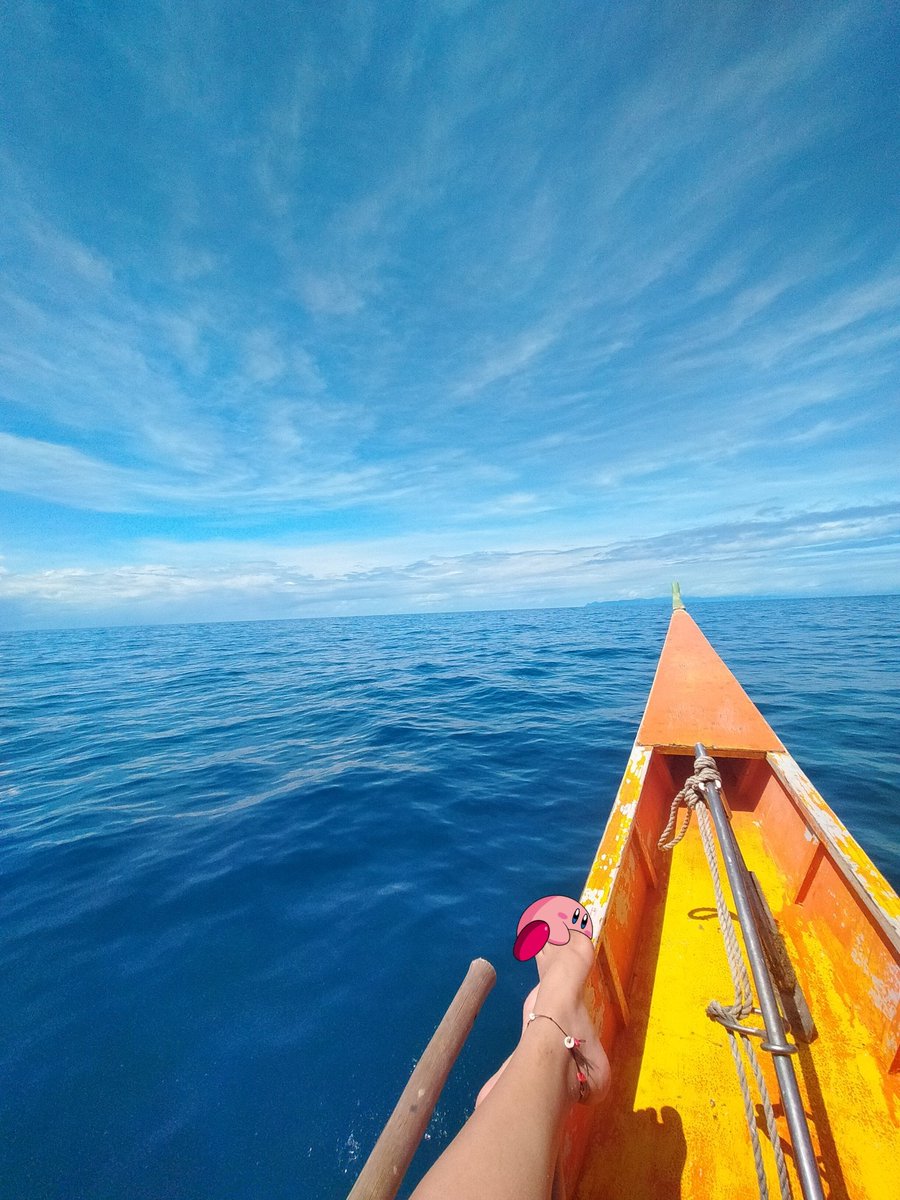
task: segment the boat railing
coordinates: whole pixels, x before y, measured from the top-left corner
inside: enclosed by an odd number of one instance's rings
[[[796,1168],[805,1200],[824,1200],[821,1179],[791,1056],[797,1049],[787,1041],[775,988],[767,962],[748,885],[749,874],[726,812],[719,790],[714,783],[704,779],[700,784],[712,819],[737,913],[765,1028],[765,1038],[760,1047],[772,1054],[784,1112],[789,1127]],[[711,761],[704,746],[698,742],[695,748],[697,760]]]

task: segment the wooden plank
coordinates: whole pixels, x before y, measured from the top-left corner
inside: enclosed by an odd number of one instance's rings
[[[618,969],[605,941],[599,942],[599,947],[601,966],[610,985],[611,992],[623,1025],[627,1026],[630,1021],[630,1013]]]
[[[814,838],[809,856],[802,873],[801,879],[796,891],[794,902],[802,905],[812,885],[819,867],[825,856],[825,851],[821,841]]]
[[[393,1200],[431,1118],[433,1110],[452,1067],[482,1005],[497,977],[493,966],[484,959],[476,959],[471,964],[465,978],[420,1059],[349,1195],[347,1200]]]
[[[806,1043],[811,1043],[818,1036],[814,1022],[780,931],[757,878],[753,872],[747,871],[749,883],[748,893],[767,962],[774,982],[780,994],[785,1013],[795,1038]]]
[[[654,889],[658,889],[658,877],[650,855],[650,852],[643,835],[639,828],[636,824],[633,828],[633,836],[637,849],[637,857],[645,871],[650,884]]]

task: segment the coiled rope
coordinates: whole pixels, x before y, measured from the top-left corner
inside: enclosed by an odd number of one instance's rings
[[[755,1078],[765,1117],[768,1136],[771,1143],[782,1200],[791,1200],[792,1195],[783,1152],[769,1093],[756,1052],[748,1034],[734,1027],[755,1012],[750,977],[737,938],[734,919],[726,902],[719,873],[713,828],[703,789],[704,785],[711,784],[721,791],[721,778],[714,759],[709,756],[697,756],[693,772],[673,800],[668,821],[658,843],[660,850],[670,851],[685,837],[695,810],[702,843],[712,878],[719,924],[725,944],[726,954],[735,990],[734,1002],[728,1007],[713,999],[706,1007],[707,1017],[723,1025],[729,1036],[729,1045],[738,1075],[760,1192],[762,1200],[770,1199],[751,1094],[741,1049],[745,1054]],[[686,812],[681,828],[675,833],[679,807],[684,804]]]

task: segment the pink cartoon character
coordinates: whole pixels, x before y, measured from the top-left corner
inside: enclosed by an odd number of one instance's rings
[[[525,961],[537,955],[547,943],[560,946],[568,943],[573,931],[593,939],[593,927],[590,914],[577,900],[563,896],[550,896],[539,899],[526,908],[519,920],[513,954],[520,961]]]

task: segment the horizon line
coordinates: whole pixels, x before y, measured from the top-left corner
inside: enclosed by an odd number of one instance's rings
[[[527,605],[517,608],[503,607],[493,608],[445,609],[429,611],[413,610],[390,612],[314,614],[273,617],[216,618],[191,620],[158,620],[143,622],[113,622],[95,625],[43,625],[0,628],[0,636],[23,633],[97,632],[118,629],[148,629],[240,624],[284,623],[298,621],[349,621],[395,619],[405,617],[423,618],[472,615],[483,613],[521,613],[528,612],[575,611],[610,605],[666,603],[666,612],[671,612],[671,593],[658,596],[623,597],[566,605]],[[805,601],[884,599],[900,596],[900,591],[885,592],[800,593],[733,593],[713,595],[691,594],[690,599],[710,602],[757,601]]]

